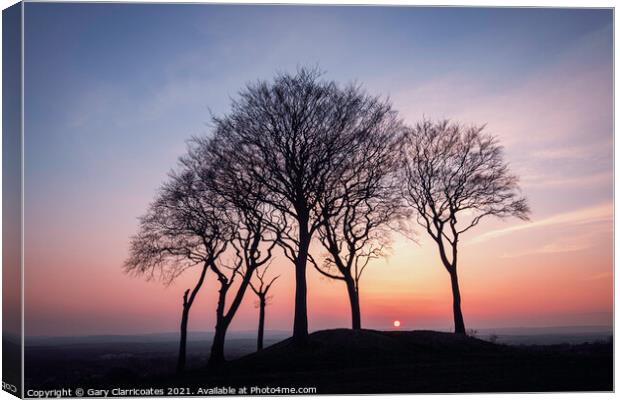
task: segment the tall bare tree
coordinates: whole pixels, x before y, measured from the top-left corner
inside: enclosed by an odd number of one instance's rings
[[[513,216],[527,221],[530,211],[526,199],[521,196],[517,177],[511,173],[504,159],[502,147],[494,136],[483,132],[484,126],[464,127],[456,123],[423,121],[408,131],[403,149],[405,178],[404,197],[417,213],[417,221],[437,244],[441,260],[451,279],[455,333],[465,334],[465,326],[461,306],[461,297],[457,273],[458,257],[458,245],[461,235],[476,226],[484,217],[491,216],[502,218]]]
[[[269,205],[279,213],[280,234],[279,242],[285,254],[295,265],[295,311],[293,331],[293,339],[296,344],[306,344],[308,335],[307,296],[306,271],[311,240],[323,221],[318,205],[330,183],[335,177],[340,175],[349,155],[357,144],[360,136],[365,134],[365,126],[358,125],[363,119],[354,118],[366,103],[366,97],[355,85],[341,88],[333,82],[322,80],[317,70],[300,69],[296,74],[281,74],[276,76],[273,82],[260,82],[248,85],[233,102],[231,112],[226,116],[214,118],[216,137],[224,144],[220,147],[228,161],[226,168],[240,179],[245,176],[261,185],[260,200]],[[257,197],[256,193],[247,195]]]
[[[312,263],[319,272],[325,276],[345,282],[350,304],[353,329],[361,329],[361,319],[359,290],[359,283],[363,272],[371,260],[384,256],[391,239],[391,231],[405,219],[407,210],[404,208],[397,179],[399,146],[402,138],[402,125],[388,102],[382,102],[377,99],[365,98],[363,104],[353,117],[359,120],[358,125],[364,127],[364,134],[358,135],[358,144],[349,152],[345,168],[341,168],[342,173],[331,182],[319,204],[323,220],[318,232],[318,236],[328,254],[321,263],[317,263],[311,258]]]
[[[219,285],[215,332],[209,359],[209,366],[215,366],[225,362],[224,351],[226,333],[243,299],[255,271],[270,260],[278,238],[278,231],[272,229],[273,208],[261,201],[263,186],[255,180],[232,179],[225,163],[220,164],[213,156],[219,143],[212,138],[195,138],[190,144],[188,153],[181,161],[188,171],[192,171],[200,185],[206,188],[205,192],[220,199],[226,210],[226,217],[235,228],[230,241],[230,248],[234,249],[231,265],[219,264],[210,267],[216,275]],[[234,287],[235,279],[238,275],[242,277],[238,286]],[[247,196],[247,193],[252,193],[257,196]],[[231,297],[230,306],[226,303]]]
[[[271,264],[269,262],[262,271],[257,271],[256,273],[257,283],[250,282],[250,285],[253,291],[257,296],[258,300],[256,305],[259,310],[259,319],[257,339],[257,351],[263,350],[264,339],[265,311],[268,301],[270,300],[269,291],[273,284],[279,277],[279,275],[268,280],[265,276]]]
[[[216,197],[206,194],[191,172],[185,171],[178,173],[171,173],[169,181],[162,186],[156,198],[140,221],[139,232],[131,238],[130,254],[123,267],[127,273],[139,276],[144,276],[148,279],[160,278],[168,285],[186,270],[195,266],[200,266],[201,270],[198,280],[194,287],[185,291],[183,297],[179,352],[177,367],[178,372],[184,372],[186,361],[186,352],[187,332],[190,310],[203,283],[208,269],[216,267],[216,262],[226,249],[235,229],[230,224],[226,214],[226,209]]]

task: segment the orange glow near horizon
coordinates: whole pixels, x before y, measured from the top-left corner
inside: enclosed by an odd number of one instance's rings
[[[570,221],[542,228],[533,223],[531,229],[521,229],[500,237],[488,234],[509,225],[501,221],[490,222],[471,239],[487,234],[490,238],[480,242],[463,240],[459,271],[463,301],[463,310],[467,326],[473,328],[522,326],[611,325],[612,297],[611,206],[608,218],[590,223],[581,221],[574,227]],[[37,247],[33,239],[26,260],[26,327],[28,335],[142,333],[177,330],[182,292],[194,284],[198,271],[190,271],[169,287],[123,275],[121,268],[128,240],[100,230],[97,236],[80,239],[66,230]],[[452,329],[451,294],[448,276],[438,260],[434,243],[420,235],[419,243],[397,236],[390,256],[369,266],[361,280],[362,326],[377,329],[399,328],[391,315],[408,321],[408,329]],[[349,306],[344,283],[329,280],[308,268],[308,305],[310,330],[350,326]],[[271,272],[283,275],[273,288],[273,299],[267,310],[267,329],[291,330],[294,293],[293,266],[279,254]],[[190,330],[213,330],[217,282],[210,275],[190,316]],[[588,231],[592,236],[588,249],[558,251],[545,250],[545,239],[561,232],[565,236]],[[249,291],[230,329],[235,330],[255,330],[257,318],[253,294]],[[85,244],[69,254],[62,247],[65,240],[81,240]],[[103,255],[93,251],[99,244],[112,250]],[[45,265],[45,269],[55,273],[35,274],[36,265]],[[511,220],[510,226],[529,223]]]

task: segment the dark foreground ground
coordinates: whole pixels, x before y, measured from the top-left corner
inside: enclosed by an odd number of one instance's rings
[[[274,344],[262,351],[243,356],[227,354],[229,359],[239,357],[216,369],[203,368],[208,354],[193,353],[190,359],[190,369],[184,376],[177,376],[169,369],[174,363],[175,346],[153,353],[135,357],[138,345],[119,344],[116,352],[101,355],[89,347],[59,354],[28,350],[26,358],[26,389],[69,387],[98,388],[176,388],[182,390],[165,394],[200,395],[215,387],[247,388],[249,395],[257,387],[286,388],[269,394],[285,394],[288,389],[305,387],[316,388],[317,394],[342,393],[498,392],[578,391],[613,391],[613,346],[611,341],[579,344],[513,346],[447,333],[429,331],[389,332],[365,330],[357,332],[345,329],[314,332],[310,337],[310,346],[299,349],[288,339]],[[239,343],[230,342],[227,348],[248,349],[254,343],[239,339]]]

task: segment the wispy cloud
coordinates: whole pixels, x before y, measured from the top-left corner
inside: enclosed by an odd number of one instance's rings
[[[610,170],[602,172],[581,176],[559,177],[550,176],[542,174],[536,174],[526,175],[521,178],[521,182],[524,187],[544,187],[546,188],[551,186],[556,187],[580,187],[605,184],[610,185],[614,176]]]
[[[516,232],[558,225],[576,225],[601,222],[611,222],[613,218],[613,204],[611,202],[603,204],[559,214],[533,222],[527,223],[522,223],[505,228],[491,231],[478,236],[471,240],[468,244],[480,243]]]
[[[553,243],[547,244],[541,247],[529,250],[507,253],[502,255],[502,258],[516,258],[528,255],[539,254],[553,254],[571,252],[575,252],[585,250],[591,247],[591,243],[563,243],[557,242]]]
[[[598,158],[603,154],[611,153],[613,142],[611,137],[605,137],[604,134],[600,141],[585,143],[581,143],[578,145],[568,145],[561,147],[538,149],[531,153],[531,156],[545,160],[556,160],[569,159],[578,160]]]

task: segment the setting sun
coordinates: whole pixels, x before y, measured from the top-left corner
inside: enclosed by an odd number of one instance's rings
[[[393,326],[397,328],[400,327],[401,323],[399,320],[395,320],[393,323]]]

